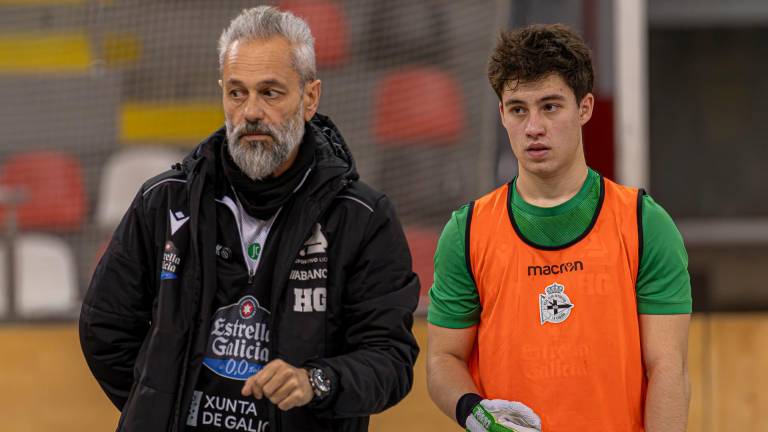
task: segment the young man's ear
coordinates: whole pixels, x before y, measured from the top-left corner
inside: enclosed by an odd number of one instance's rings
[[[579,113],[580,123],[583,127],[591,118],[593,112],[594,106],[594,95],[591,93],[587,93],[582,99],[579,104]]]
[[[498,110],[500,118],[502,125],[506,125],[505,120],[506,122],[505,115],[505,108],[502,101],[499,101],[498,108]]]

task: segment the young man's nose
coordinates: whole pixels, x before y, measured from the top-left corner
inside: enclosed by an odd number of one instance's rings
[[[546,132],[543,121],[544,120],[540,114],[533,112],[531,112],[527,120],[525,127],[525,132],[527,136],[533,137],[537,137],[542,135]]]

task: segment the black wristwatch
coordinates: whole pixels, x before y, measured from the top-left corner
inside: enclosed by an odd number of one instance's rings
[[[314,367],[312,368],[306,368],[309,378],[310,384],[315,395],[315,399],[321,400],[328,396],[331,391],[331,384],[330,380],[322,369]]]

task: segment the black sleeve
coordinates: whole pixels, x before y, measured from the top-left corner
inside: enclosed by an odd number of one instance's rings
[[[352,350],[347,354],[312,362],[329,372],[333,390],[330,397],[312,406],[319,417],[352,417],[365,416],[382,411],[403,399],[411,389],[413,378],[413,368],[419,349],[412,332],[413,314],[418,302],[419,280],[412,270],[411,257],[402,228],[387,197],[382,197],[376,204],[374,214],[368,224],[356,262],[349,266],[348,284],[345,289],[347,293],[343,320],[347,345]]]
[[[118,409],[123,409],[134,380],[133,368],[141,345],[148,331],[151,318],[152,297],[148,273],[153,266],[147,246],[149,242],[143,220],[142,196],[140,192],[117,228],[107,249],[96,268],[82,305],[79,323],[80,344],[89,368],[107,395]]]

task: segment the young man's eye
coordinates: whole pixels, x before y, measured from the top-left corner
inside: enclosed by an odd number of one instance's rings
[[[510,113],[514,114],[515,115],[520,115],[525,114],[526,111],[525,108],[519,106],[515,106],[510,108]]]
[[[545,105],[544,106],[544,110],[548,112],[552,112],[557,110],[559,107],[558,105],[554,104],[547,104]]]

